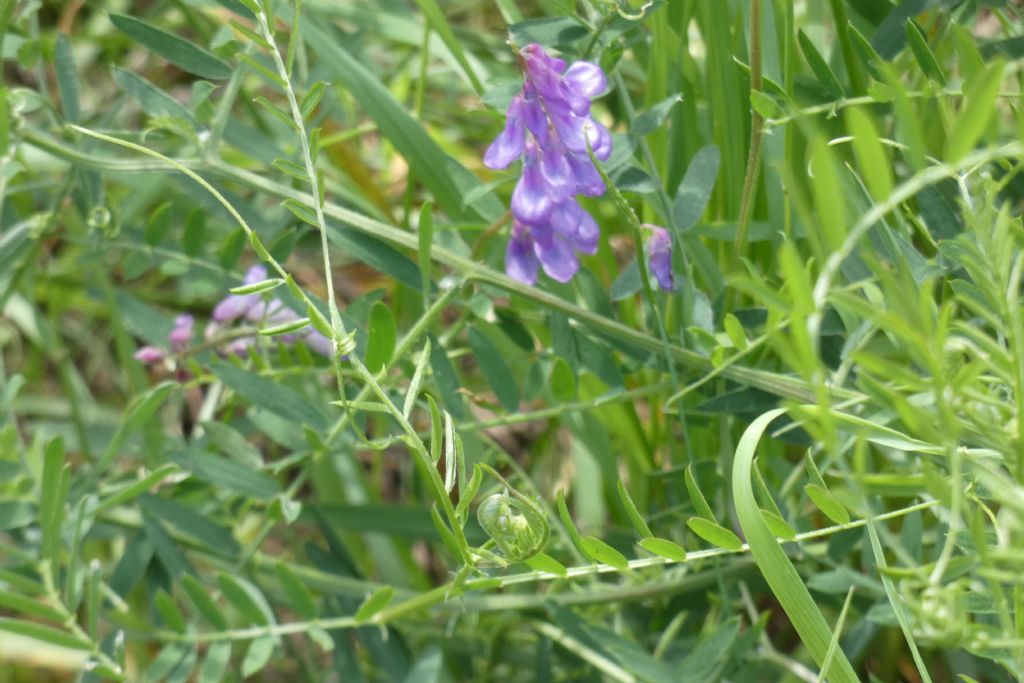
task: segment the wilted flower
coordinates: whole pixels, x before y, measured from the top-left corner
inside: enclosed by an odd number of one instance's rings
[[[587,153],[588,144],[597,159],[606,160],[611,153],[612,143],[610,132],[590,116],[591,100],[606,91],[606,77],[598,65],[584,61],[576,62],[567,69],[563,60],[549,56],[542,47],[534,42],[520,52],[525,84],[509,105],[505,128],[485,152],[484,163],[491,169],[504,169],[522,156],[524,162],[522,174],[513,192],[510,208],[514,218],[511,238],[506,250],[506,271],[509,276],[529,284],[535,283],[539,264],[551,278],[567,282],[579,270],[578,253],[591,254],[596,252],[599,234],[598,226],[576,201],[576,195],[599,196],[606,190],[604,184]]]
[[[672,270],[672,238],[666,229],[648,224],[644,224],[652,233],[646,244],[646,250],[651,270],[660,288],[666,291],[673,291],[675,287],[674,278]]]

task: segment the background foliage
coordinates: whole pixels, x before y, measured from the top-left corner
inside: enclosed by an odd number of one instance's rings
[[[0,0],[0,230],[0,680],[689,681],[1012,681],[1024,675],[1024,415],[1021,223],[1021,12],[1018,2],[937,0],[572,2],[265,2],[254,0],[83,3]],[[618,191],[586,203],[602,227],[602,244],[571,284],[521,285],[501,273],[513,173],[491,173],[479,161],[521,79],[506,39],[601,63],[612,85],[594,112],[614,133],[615,151],[604,167]],[[334,363],[266,328],[244,356],[217,350],[258,327],[221,329],[148,368],[132,358],[142,344],[165,346],[176,315],[190,312],[200,323],[255,262],[271,265],[263,290],[336,342],[346,357]],[[678,289],[667,295],[643,287],[632,240],[636,218],[673,231]]]

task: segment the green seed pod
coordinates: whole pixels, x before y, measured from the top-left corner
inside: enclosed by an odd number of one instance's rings
[[[549,526],[543,514],[535,507],[524,500],[500,494],[494,494],[483,501],[477,511],[477,517],[481,526],[495,542],[505,557],[511,561],[519,561],[527,559],[543,550],[549,535]]]

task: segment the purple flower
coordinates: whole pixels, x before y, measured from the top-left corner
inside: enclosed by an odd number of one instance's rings
[[[244,316],[249,309],[261,301],[261,297],[259,293],[240,295],[230,294],[219,302],[215,307],[212,313],[213,320],[219,323],[229,322]],[[247,272],[244,279],[244,285],[250,285],[267,279],[267,269],[263,266],[258,264],[251,267]]]
[[[133,354],[134,358],[144,364],[151,365],[160,361],[166,358],[166,351],[158,346],[147,345],[140,348]]]
[[[535,43],[527,46],[519,53],[525,84],[509,105],[504,129],[488,148],[483,163],[491,169],[504,169],[518,159],[523,158],[523,171],[512,195],[510,207],[514,218],[512,234],[506,250],[505,266],[508,276],[528,284],[535,284],[538,265],[553,279],[567,283],[579,268],[578,253],[591,254],[596,252],[599,235],[598,225],[576,202],[576,195],[599,196],[607,189],[587,153],[588,145],[597,159],[606,160],[612,151],[611,133],[590,116],[591,100],[607,90],[606,76],[598,65],[588,62],[576,62],[567,69],[564,61],[548,55],[542,46]]]
[[[168,346],[173,353],[180,353],[188,349],[194,333],[194,318],[188,314],[182,314],[175,318],[174,325],[168,336]],[[133,356],[136,360],[148,365],[156,363],[167,358],[167,350],[158,346],[145,346],[138,349]]]
[[[221,333],[230,328],[230,323],[239,319],[268,326],[275,326],[299,320],[300,316],[278,299],[267,300],[259,293],[240,295],[230,294],[214,306],[211,320],[206,327],[203,335],[206,342],[214,339]],[[277,337],[282,342],[289,345],[301,339],[313,352],[329,357],[333,352],[331,341],[312,327],[308,326],[291,333]],[[168,343],[172,352],[179,353],[187,350],[194,334],[194,318],[190,315],[184,314],[176,317],[174,326],[168,337]],[[166,358],[168,354],[166,350],[157,346],[146,346],[137,350],[133,357],[146,364],[153,364]],[[243,336],[230,341],[221,350],[226,353],[240,356],[246,354],[256,341],[255,336]],[[244,284],[254,284],[267,278],[266,268],[260,264],[249,269],[244,279]]]
[[[176,316],[174,326],[172,330],[169,334],[169,343],[172,350],[176,352],[184,351],[188,346],[192,339],[194,330],[194,320],[192,316],[187,314]]]
[[[514,222],[512,231],[512,235],[507,244],[505,258],[505,268],[508,275],[517,280],[531,285],[536,282],[538,266],[539,263],[534,248],[534,241],[529,228],[518,222]]]
[[[206,335],[208,339],[216,334],[223,324],[242,318],[249,322],[275,326],[298,320],[300,316],[278,299],[267,300],[259,293],[240,295],[230,294],[215,305],[212,316],[214,321],[207,328]],[[331,342],[312,327],[306,327],[292,334],[283,335],[278,338],[288,345],[299,339],[303,340],[310,349],[321,355],[330,356]],[[244,337],[231,342],[226,348],[229,353],[241,355],[247,352],[255,340],[250,337]],[[252,284],[267,279],[267,269],[263,266],[258,264],[251,267],[244,278],[244,284]]]
[[[666,291],[673,291],[675,287],[674,278],[672,270],[672,238],[666,229],[645,223],[643,227],[650,228],[652,234],[645,245],[651,270],[660,288]]]

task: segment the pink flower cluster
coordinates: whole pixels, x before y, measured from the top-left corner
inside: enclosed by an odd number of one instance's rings
[[[219,302],[214,308],[211,321],[205,329],[204,336],[209,341],[237,320],[242,320],[267,327],[280,325],[297,320],[301,317],[289,308],[278,298],[267,300],[259,293],[238,295],[230,294]],[[296,332],[275,337],[288,345],[301,340],[313,351],[326,357],[331,354],[331,341],[310,326]],[[194,318],[190,315],[184,314],[177,317],[168,338],[169,349],[173,353],[181,353],[187,349],[194,335]],[[144,346],[135,353],[135,358],[144,363],[150,364],[165,359],[168,351],[158,346]],[[255,337],[250,335],[233,339],[222,349],[225,353],[243,355],[255,342]],[[253,284],[268,278],[265,266],[255,265],[249,269],[244,280],[244,284]]]

